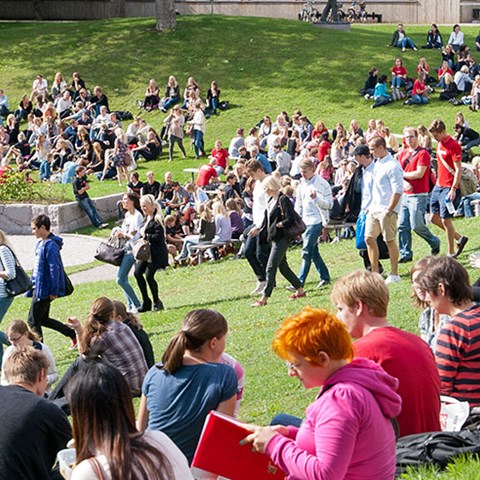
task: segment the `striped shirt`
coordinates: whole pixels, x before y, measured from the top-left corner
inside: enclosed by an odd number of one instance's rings
[[[461,312],[453,317],[443,325],[437,340],[435,355],[438,369],[441,380],[441,394],[451,396],[462,401],[468,401],[472,407],[480,405],[480,304],[474,303],[473,306]]]
[[[16,274],[15,267],[15,258],[10,248],[5,245],[0,245],[0,270],[6,273],[7,280],[14,279]],[[5,280],[2,278],[0,278],[0,298],[4,298],[8,296],[5,289]]]

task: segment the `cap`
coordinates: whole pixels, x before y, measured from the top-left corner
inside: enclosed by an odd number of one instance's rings
[[[361,155],[368,156],[370,155],[370,151],[367,145],[360,145],[356,147],[352,154],[354,156],[359,156]]]

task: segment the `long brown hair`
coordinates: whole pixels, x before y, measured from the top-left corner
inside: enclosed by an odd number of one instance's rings
[[[90,351],[92,340],[96,340],[99,336],[107,330],[107,324],[112,320],[114,312],[114,306],[111,300],[106,297],[99,297],[93,302],[88,319],[85,325],[80,343],[80,352],[87,355]]]
[[[82,375],[76,375],[67,391],[67,397],[71,408],[74,438],[78,463],[101,454],[105,455],[108,462],[111,480],[131,480],[139,478],[147,478],[151,480],[167,480],[173,478],[172,467],[167,457],[159,450],[145,441],[142,432],[138,432],[135,426],[135,414],[130,389],[122,374],[113,366],[93,360],[86,368]]]
[[[163,369],[172,374],[181,368],[185,351],[189,350],[194,352],[200,350],[204,344],[214,338],[221,338],[227,333],[228,329],[226,320],[222,314],[215,310],[203,309],[190,311],[184,319],[182,323],[182,328],[170,341],[162,357]]]
[[[27,337],[32,341],[40,342],[39,336],[36,333],[29,329],[28,325],[22,320],[13,320],[7,328],[7,333],[15,333],[21,335],[23,335],[27,333]]]
[[[139,319],[137,315],[127,311],[127,309],[124,303],[115,299],[113,302],[115,313],[118,320],[119,318],[122,322],[133,326],[143,331],[143,326]]]

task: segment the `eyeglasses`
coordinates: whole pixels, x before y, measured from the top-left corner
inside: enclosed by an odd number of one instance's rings
[[[18,335],[20,336],[13,338],[15,337],[8,337],[8,339],[10,342],[11,343],[19,341],[23,336],[24,335]]]
[[[297,373],[299,366],[300,368],[301,364],[306,360],[305,358],[300,361],[295,363],[292,363],[288,361],[287,360],[286,365],[288,370],[292,370]]]

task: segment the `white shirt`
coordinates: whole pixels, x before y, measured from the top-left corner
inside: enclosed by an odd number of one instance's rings
[[[464,43],[464,34],[461,30],[457,33],[456,34],[454,30],[450,35],[449,37],[448,44],[462,46]]]
[[[315,174],[308,180],[302,178],[298,188],[295,205],[295,209],[307,226],[321,224],[326,225],[329,221],[329,211],[333,206],[333,200],[331,188],[327,181]],[[312,191],[316,191],[316,198],[311,198]]]
[[[362,191],[361,210],[364,211],[368,210],[372,201],[372,194],[373,174],[375,163],[373,160],[368,166],[362,168]]]
[[[403,170],[399,162],[389,153],[375,162],[373,173],[372,200],[369,212],[383,212],[389,207],[393,194],[398,194],[402,195],[403,191]],[[399,201],[394,209],[395,212],[398,213],[402,203]]]
[[[202,110],[197,109],[194,114],[192,122],[193,124],[193,129],[196,130],[200,130],[204,135],[206,131],[206,119],[204,114]]]
[[[186,457],[183,454],[167,435],[159,431],[146,431],[143,437],[147,443],[155,447],[164,454],[170,463],[173,473],[171,480],[193,480],[192,472],[191,474]],[[76,466],[70,478],[72,480],[98,480],[89,460],[84,460]],[[105,480],[111,480],[109,467],[107,459],[104,455],[97,455],[97,459],[102,469]]]
[[[267,207],[267,197],[260,180],[256,180],[253,192],[253,203],[252,210],[253,222],[255,227],[260,228],[262,225],[264,219],[265,211]]]
[[[128,240],[127,245],[129,245],[130,250],[132,249],[136,242],[141,236],[140,231],[143,224],[143,218],[141,214],[138,210],[135,210],[133,214],[127,211],[125,214],[125,218],[122,224],[121,228],[122,232],[129,235],[133,235],[131,239]],[[132,232],[136,232],[134,236]]]

